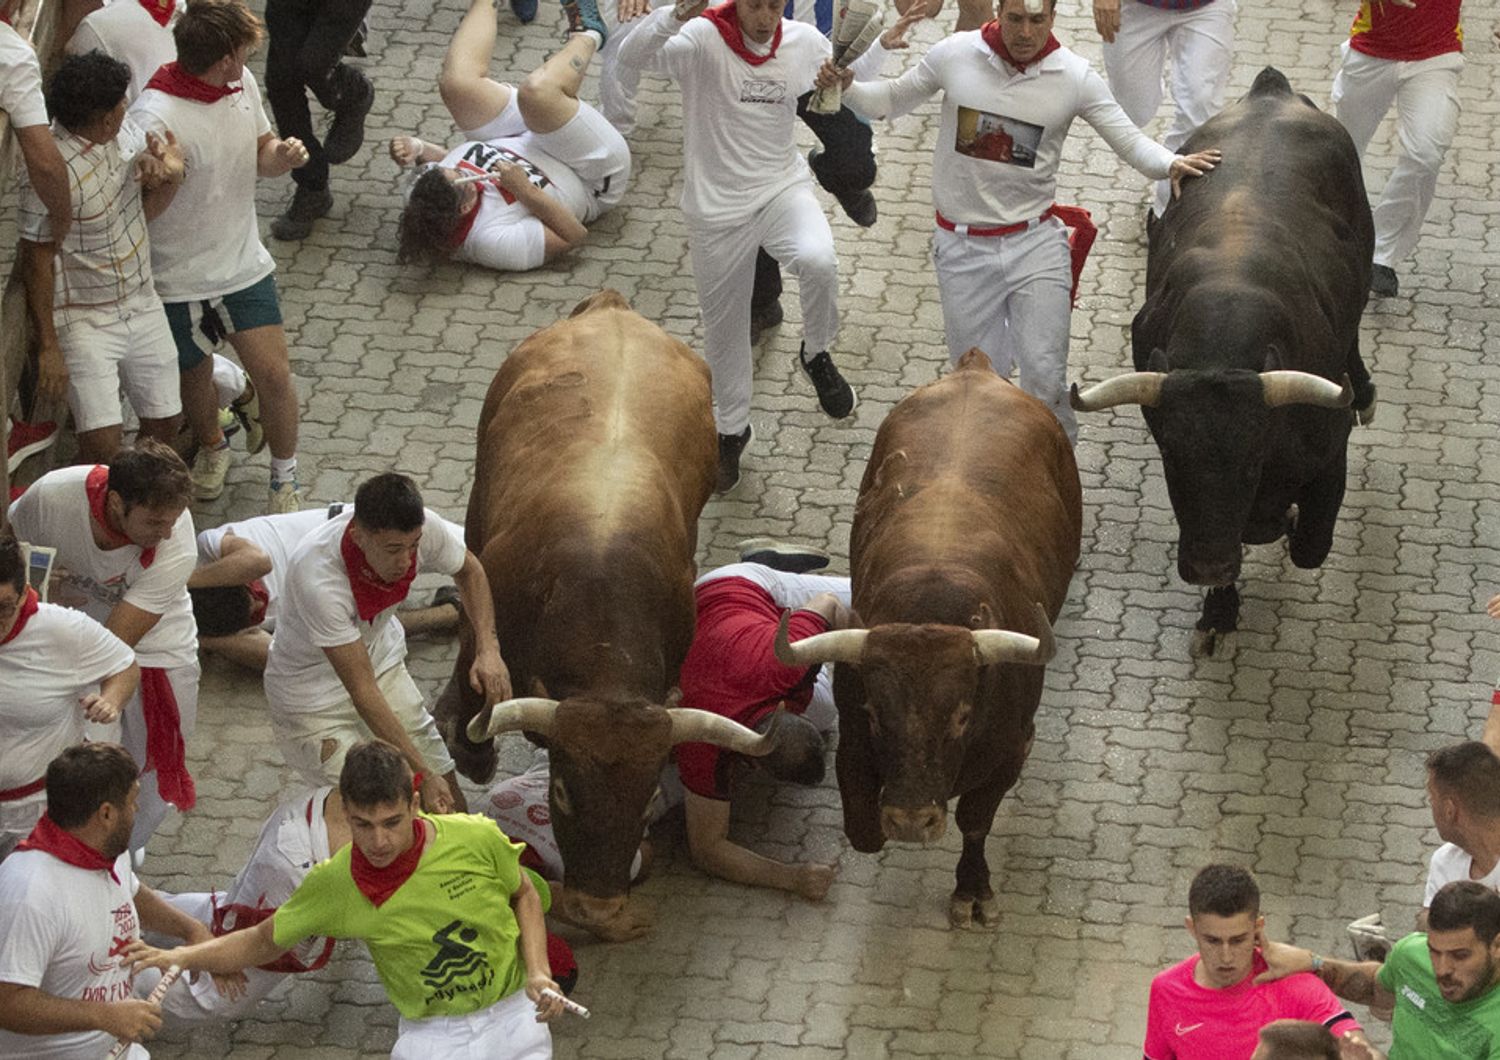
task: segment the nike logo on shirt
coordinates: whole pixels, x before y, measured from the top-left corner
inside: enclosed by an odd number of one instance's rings
[[[1197,1023],[1185,1026],[1178,1022],[1175,1026],[1175,1031],[1178,1036],[1184,1036],[1193,1031],[1203,1026],[1202,1022]]]

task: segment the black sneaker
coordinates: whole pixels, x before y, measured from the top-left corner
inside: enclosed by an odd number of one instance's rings
[[[848,217],[858,226],[867,228],[873,226],[878,218],[878,210],[876,201],[871,191],[867,189],[856,193],[835,196]]]
[[[326,161],[331,165],[341,164],[354,157],[364,143],[365,119],[374,102],[374,85],[359,71],[352,67],[346,67],[347,85],[334,112],[333,121],[323,141],[323,151]]]
[[[299,241],[306,238],[311,232],[314,222],[329,213],[334,199],[328,189],[311,189],[298,185],[293,197],[285,212],[271,222],[269,231],[273,237],[282,241]]]
[[[752,346],[756,345],[765,331],[780,325],[784,319],[784,314],[779,299],[762,308],[758,309],[752,306],[750,325],[750,342]]]
[[[821,407],[826,414],[835,419],[841,419],[849,416],[857,405],[857,395],[843,377],[827,351],[818,353],[810,359],[805,356],[805,345],[799,355],[799,362],[816,389]]]
[[[564,3],[563,7],[568,19],[570,33],[576,33],[591,30],[597,33],[602,41],[607,39],[608,31],[599,13],[597,0],[573,0],[573,2]]]
[[[736,547],[741,562],[757,564],[788,573],[801,574],[827,567],[831,558],[826,551],[808,546],[798,545],[763,537],[747,539],[739,542]]]
[[[1370,292],[1378,297],[1396,297],[1399,292],[1399,283],[1396,275],[1391,267],[1383,265],[1377,263],[1373,265],[1370,283]]]
[[[753,429],[749,424],[740,435],[718,434],[719,458],[715,493],[725,493],[734,488],[740,480],[739,461],[741,455],[753,437]]]

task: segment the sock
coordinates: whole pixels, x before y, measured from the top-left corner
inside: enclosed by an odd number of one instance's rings
[[[288,458],[277,458],[273,456],[270,461],[270,468],[271,480],[274,485],[290,481],[295,481],[297,468],[297,458],[293,456]]]
[[[805,366],[809,364],[811,360],[820,355],[816,352],[810,354],[807,350],[804,344],[800,349],[799,354],[802,364]]]
[[[598,31],[591,29],[586,29],[579,32],[583,35],[588,36],[592,38],[596,46],[596,51],[602,49],[604,41],[602,36]]]

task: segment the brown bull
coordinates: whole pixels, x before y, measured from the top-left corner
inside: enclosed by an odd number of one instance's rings
[[[823,634],[789,645],[779,636],[778,653],[788,663],[838,662],[833,686],[841,724],[836,765],[847,835],[857,851],[876,852],[889,840],[932,843],[944,835],[948,799],[958,797],[956,819],[964,841],[949,912],[952,924],[995,923],[998,912],[983,848],[1001,799],[1017,779],[1030,748],[1046,662],[1052,654],[1050,623],[1063,604],[1081,544],[1081,500],[1077,469],[1066,437],[1047,407],[994,374],[984,353],[972,349],[948,377],[920,388],[897,405],[881,426],[861,487],[851,535],[852,602],[867,628]]]
[[[499,640],[519,699],[488,709],[467,681],[473,642],[466,632],[451,680],[434,713],[462,773],[476,781],[489,780],[496,767],[495,734],[521,728],[547,741],[551,772],[550,811],[567,878],[554,911],[607,939],[629,938],[649,930],[645,918],[627,908],[630,864],[643,833],[644,817],[673,744],[703,740],[755,755],[769,749],[765,738],[720,716],[668,707],[694,628],[696,522],[714,484],[717,454],[707,368],[694,352],[636,313],[619,293],[607,290],[579,304],[570,317],[523,340],[503,365],[489,390],[478,427],[475,476],[466,521],[466,544],[482,561],[494,594]]]

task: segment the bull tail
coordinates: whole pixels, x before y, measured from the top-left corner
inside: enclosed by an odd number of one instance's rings
[[[1256,76],[1248,95],[1252,97],[1264,94],[1290,95],[1294,92],[1289,81],[1283,73],[1274,67],[1267,66]]]

